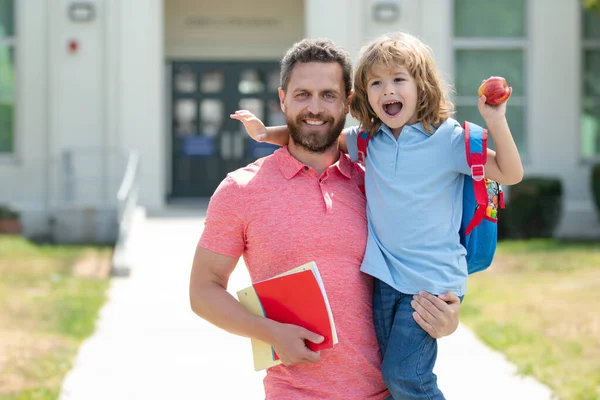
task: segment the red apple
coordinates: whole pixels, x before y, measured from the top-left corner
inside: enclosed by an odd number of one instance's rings
[[[478,90],[478,96],[486,95],[486,104],[494,105],[498,105],[503,103],[509,98],[510,94],[510,89],[506,79],[502,77],[493,76],[485,80],[484,80]]]

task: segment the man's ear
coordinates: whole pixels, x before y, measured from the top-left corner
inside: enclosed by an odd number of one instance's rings
[[[352,101],[353,97],[355,93],[354,90],[351,90],[347,98],[345,103],[346,105],[346,109],[348,110],[350,109],[350,105]]]
[[[286,113],[285,104],[284,105],[285,94],[284,90],[280,87],[279,86],[278,91],[280,102],[280,107],[281,109],[284,114]]]

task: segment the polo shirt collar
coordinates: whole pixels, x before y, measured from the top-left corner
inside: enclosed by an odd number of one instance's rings
[[[416,123],[411,125],[407,125],[407,127],[414,129],[426,135],[430,136],[431,134],[426,131],[423,126],[422,123],[418,122]],[[393,136],[393,134],[391,130],[386,124],[382,123],[380,129],[380,131],[382,131],[388,134]],[[432,131],[435,131],[435,128],[432,127]]]
[[[279,168],[283,176],[288,180],[292,178],[307,166],[298,160],[290,154],[287,145],[273,152],[275,157],[276,157]],[[352,170],[353,166],[352,163],[346,155],[340,154],[338,161],[331,166],[336,168],[346,177],[350,179],[352,175]]]

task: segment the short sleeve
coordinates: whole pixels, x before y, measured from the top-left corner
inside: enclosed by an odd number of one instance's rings
[[[467,159],[466,152],[465,133],[464,129],[460,126],[455,126],[453,131],[451,135],[451,140],[452,156],[456,172],[460,173],[471,176],[471,170],[468,164]]]
[[[228,175],[221,183],[212,196],[209,203],[205,220],[204,227],[198,246],[202,247],[214,252],[228,256],[239,258],[242,254],[245,248],[245,228],[244,217],[243,196],[242,189],[232,176]]]
[[[359,130],[359,126],[353,126],[343,129],[343,133],[345,136],[345,140],[348,154],[353,162],[358,162],[358,152],[357,141]]]

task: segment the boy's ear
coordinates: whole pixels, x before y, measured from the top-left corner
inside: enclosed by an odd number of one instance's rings
[[[285,94],[284,90],[280,87],[279,86],[278,91],[280,102],[280,107],[281,109],[284,114],[286,113],[285,104],[284,105]]]

